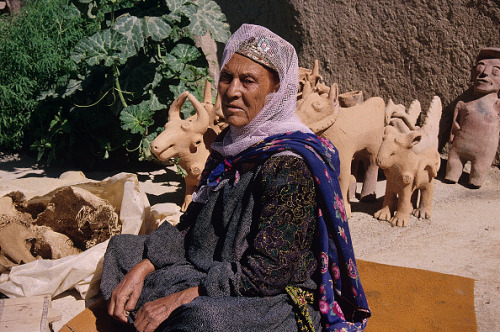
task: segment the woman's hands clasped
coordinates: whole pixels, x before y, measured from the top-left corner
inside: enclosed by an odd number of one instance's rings
[[[119,321],[126,323],[127,321],[128,312],[134,310],[143,288],[145,278],[152,272],[155,270],[154,266],[147,258],[136,265],[126,274],[124,278],[113,291],[108,307],[108,313],[113,317]]]

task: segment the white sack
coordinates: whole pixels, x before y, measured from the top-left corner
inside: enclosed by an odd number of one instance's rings
[[[102,270],[102,262],[108,241],[95,246],[77,255],[70,256],[55,260],[39,260],[14,267],[8,274],[4,273],[0,278],[0,291],[11,297],[22,297],[49,294],[55,296],[67,290],[75,288],[83,298],[90,298],[97,294]],[[23,192],[27,197],[43,201],[48,201],[55,190],[71,184],[83,188],[100,197],[107,200],[114,206],[122,224],[122,233],[135,234],[142,234],[146,228],[143,221],[148,219],[150,206],[145,193],[141,192],[136,174],[121,173],[99,182],[90,180],[73,179],[69,181],[65,180],[41,178],[28,178],[0,182],[0,196],[16,190]]]

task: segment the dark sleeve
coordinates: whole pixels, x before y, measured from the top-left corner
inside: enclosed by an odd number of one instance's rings
[[[239,293],[244,296],[265,296],[283,293],[287,285],[294,284],[299,284],[309,279],[316,267],[316,261],[312,248],[316,222],[316,198],[313,178],[306,164],[302,159],[292,156],[280,156],[269,159],[263,166],[262,175],[262,195],[260,199],[260,214],[255,229],[253,242],[241,261],[241,276]]]
[[[198,214],[200,208],[200,204],[192,202],[189,206],[187,210],[182,216],[179,225],[176,227],[167,222],[165,222],[147,236],[147,238],[144,244],[144,258],[149,259],[156,269],[160,269],[166,266],[176,264],[186,264],[184,241],[185,234]]]

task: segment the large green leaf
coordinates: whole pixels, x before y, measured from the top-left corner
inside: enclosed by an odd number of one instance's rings
[[[151,37],[155,41],[161,41],[169,36],[173,28],[169,25],[167,20],[161,17],[144,17],[148,33],[148,37]]]
[[[155,111],[162,110],[167,108],[167,106],[161,103],[155,94],[152,94],[149,103],[149,107],[151,111]]]
[[[125,37],[119,33],[108,28],[107,30],[102,30],[89,37],[82,39],[75,47],[70,57],[77,63],[78,63],[84,60],[91,66],[99,64],[104,61],[104,66],[110,66],[116,61],[122,64],[126,62],[127,58],[121,50],[126,47],[127,42]]]
[[[197,11],[190,16],[190,22],[189,28],[194,35],[203,36],[206,32],[208,30],[214,40],[225,43],[230,37],[229,23],[225,23],[226,19],[219,6],[214,0],[196,0]]]
[[[125,47],[124,52],[127,57],[131,57],[137,54],[139,50],[143,47],[147,38],[147,29],[144,23],[143,19],[137,17],[126,14],[121,16],[117,19],[113,29],[123,35],[126,39],[126,43]]]
[[[167,64],[166,68],[167,70],[165,74],[166,74],[168,78],[175,76],[176,73],[180,73],[183,71],[185,64],[182,62],[175,56],[171,54],[168,53],[163,56],[163,61]]]
[[[147,101],[137,105],[131,105],[123,109],[120,115],[120,119],[122,123],[121,127],[125,130],[130,130],[134,134],[138,133],[142,135],[147,132],[147,128],[153,124],[152,116],[155,112],[149,108],[149,102]]]
[[[195,9],[190,0],[165,0],[165,2],[171,13],[168,15],[172,18],[177,21],[181,21],[181,16],[185,16],[189,17],[191,15],[195,12]]]
[[[143,18],[136,17],[129,14],[124,14],[118,18],[113,28],[115,30],[126,37],[127,43],[124,52],[128,58],[138,53],[140,49],[144,47],[146,40],[150,37],[156,41],[161,41],[169,36],[172,30],[172,29],[165,19],[158,17],[151,17],[147,16]]]
[[[200,51],[194,46],[187,44],[178,44],[172,49],[173,50],[169,53],[173,55],[182,62],[184,63],[188,63],[193,61],[197,59],[202,55]]]

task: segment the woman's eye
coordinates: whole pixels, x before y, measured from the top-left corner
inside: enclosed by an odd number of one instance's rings
[[[494,76],[500,76],[500,68],[495,68],[497,67],[493,68],[492,73]]]
[[[220,76],[219,81],[222,82],[227,83],[231,82],[232,78],[232,76],[226,73],[222,73]]]

